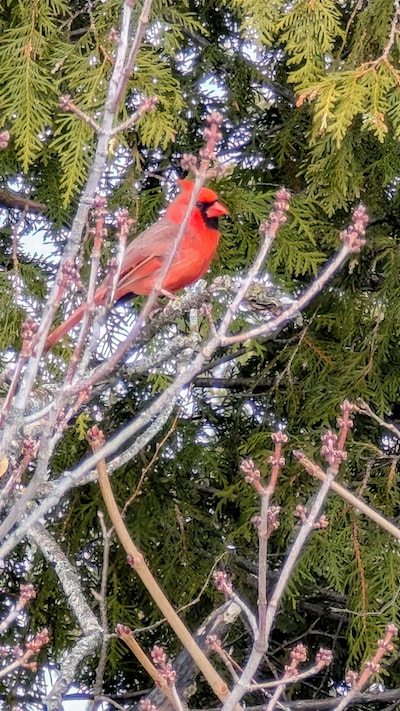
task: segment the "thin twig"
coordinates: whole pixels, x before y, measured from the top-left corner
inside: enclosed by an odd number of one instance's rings
[[[138,23],[135,36],[132,42],[128,57],[124,62],[124,66],[120,68],[120,78],[117,90],[115,93],[113,109],[116,111],[126,89],[127,84],[131,75],[142,40],[148,24],[152,4],[152,0],[144,0],[142,9]],[[133,2],[130,3],[133,7]]]
[[[103,543],[103,559],[101,579],[100,593],[95,595],[95,597],[99,604],[100,618],[103,632],[102,643],[98,662],[96,670],[96,677],[93,689],[93,693],[95,697],[99,697],[103,690],[104,673],[106,668],[108,644],[109,644],[109,631],[107,609],[107,590],[109,563],[110,549],[112,530],[107,530],[103,512],[99,510],[98,516],[102,533]],[[93,704],[93,711],[98,708],[99,702]]]
[[[382,515],[368,505],[361,499],[350,492],[342,485],[335,481],[331,481],[330,486],[331,490],[338,494],[345,501],[357,510],[364,514],[395,538],[400,541],[400,529]],[[314,462],[309,459],[306,455],[301,452],[296,450],[294,453],[298,461],[308,472],[321,481],[326,481],[327,477],[326,473]]]
[[[171,702],[172,704],[172,696],[169,687],[165,682],[163,678],[152,662],[145,653],[129,629],[124,627],[124,625],[117,625],[117,631],[118,637],[125,643],[132,652],[148,674]]]
[[[149,463],[143,469],[137,485],[136,486],[134,491],[125,503],[121,513],[122,518],[124,518],[127,510],[133,502],[140,494],[142,485],[148,473],[158,459],[161,450],[166,442],[176,430],[178,420],[181,414],[179,410],[173,421],[171,426],[159,442],[156,443],[155,451]]]
[[[380,426],[393,434],[396,438],[400,440],[400,430],[392,423],[388,422],[384,420],[375,413],[365,401],[359,398],[356,403],[353,407],[354,411],[367,416],[376,421]]]

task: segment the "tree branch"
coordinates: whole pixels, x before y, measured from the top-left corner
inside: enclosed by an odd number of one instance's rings
[[[100,487],[107,510],[119,539],[125,550],[135,570],[157,605],[182,643],[191,655],[197,665],[204,675],[214,692],[221,701],[228,697],[228,686],[215,670],[202,651],[195,642],[192,636],[178,616],[151,573],[145,562],[144,557],[133,542],[122,518],[113,495],[108,476],[105,460],[101,459],[97,466]],[[93,428],[89,440],[93,450],[102,452],[102,436],[97,428]]]
[[[54,570],[64,591],[67,602],[82,631],[83,635],[68,652],[61,663],[58,678],[46,698],[47,707],[48,711],[59,711],[62,700],[62,695],[75,678],[77,669],[85,658],[94,654],[101,643],[102,635],[102,630],[97,619],[93,613],[83,594],[78,574],[54,539],[41,524],[35,524],[28,535],[31,543],[39,548],[45,558]]]

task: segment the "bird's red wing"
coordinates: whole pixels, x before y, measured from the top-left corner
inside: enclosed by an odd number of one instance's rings
[[[148,260],[151,257],[162,257],[172,249],[179,227],[163,217],[162,219],[148,228],[137,237],[130,242],[126,248],[121,269],[121,277],[129,270],[134,269],[143,262]]]
[[[116,291],[117,300],[128,293],[135,293],[140,294],[145,293],[140,288],[140,282],[147,279],[157,273],[166,255],[172,248],[177,232],[177,226],[164,218],[147,229],[136,238],[128,244],[124,255]],[[135,290],[135,284],[140,291]]]
[[[152,255],[151,255],[138,262],[134,268],[128,269],[125,273],[118,281],[117,287],[115,295],[116,301],[127,294],[147,294],[148,290],[143,291],[141,287],[142,283],[147,283],[148,279],[154,280],[162,264],[162,258]]]

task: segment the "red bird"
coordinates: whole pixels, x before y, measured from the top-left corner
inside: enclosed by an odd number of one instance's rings
[[[180,192],[168,207],[163,217],[133,240],[126,248],[114,297],[115,302],[128,295],[150,295],[164,263],[172,249],[181,224],[184,218],[195,184],[189,180],[179,180]],[[225,206],[219,202],[218,197],[211,189],[202,187],[199,193],[197,202],[191,214],[187,228],[165,276],[162,287],[163,293],[174,292],[197,281],[206,273],[215,253],[219,242],[218,217],[229,214]],[[82,319],[86,305],[82,305],[63,323],[48,335],[44,348],[48,350]],[[111,282],[111,276],[107,276],[95,293],[94,300],[97,305],[103,304],[108,294]]]

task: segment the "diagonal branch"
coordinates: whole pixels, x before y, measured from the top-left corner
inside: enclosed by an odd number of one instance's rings
[[[143,555],[133,542],[122,518],[114,497],[108,475],[105,460],[101,459],[97,466],[100,487],[107,510],[119,539],[127,554],[128,558],[144,585],[182,643],[191,655],[193,659],[207,680],[217,697],[222,701],[227,698],[229,692],[226,683],[215,670],[186,627],[159,586],[145,562]],[[93,428],[88,437],[93,451],[102,451],[103,435],[97,428]]]

